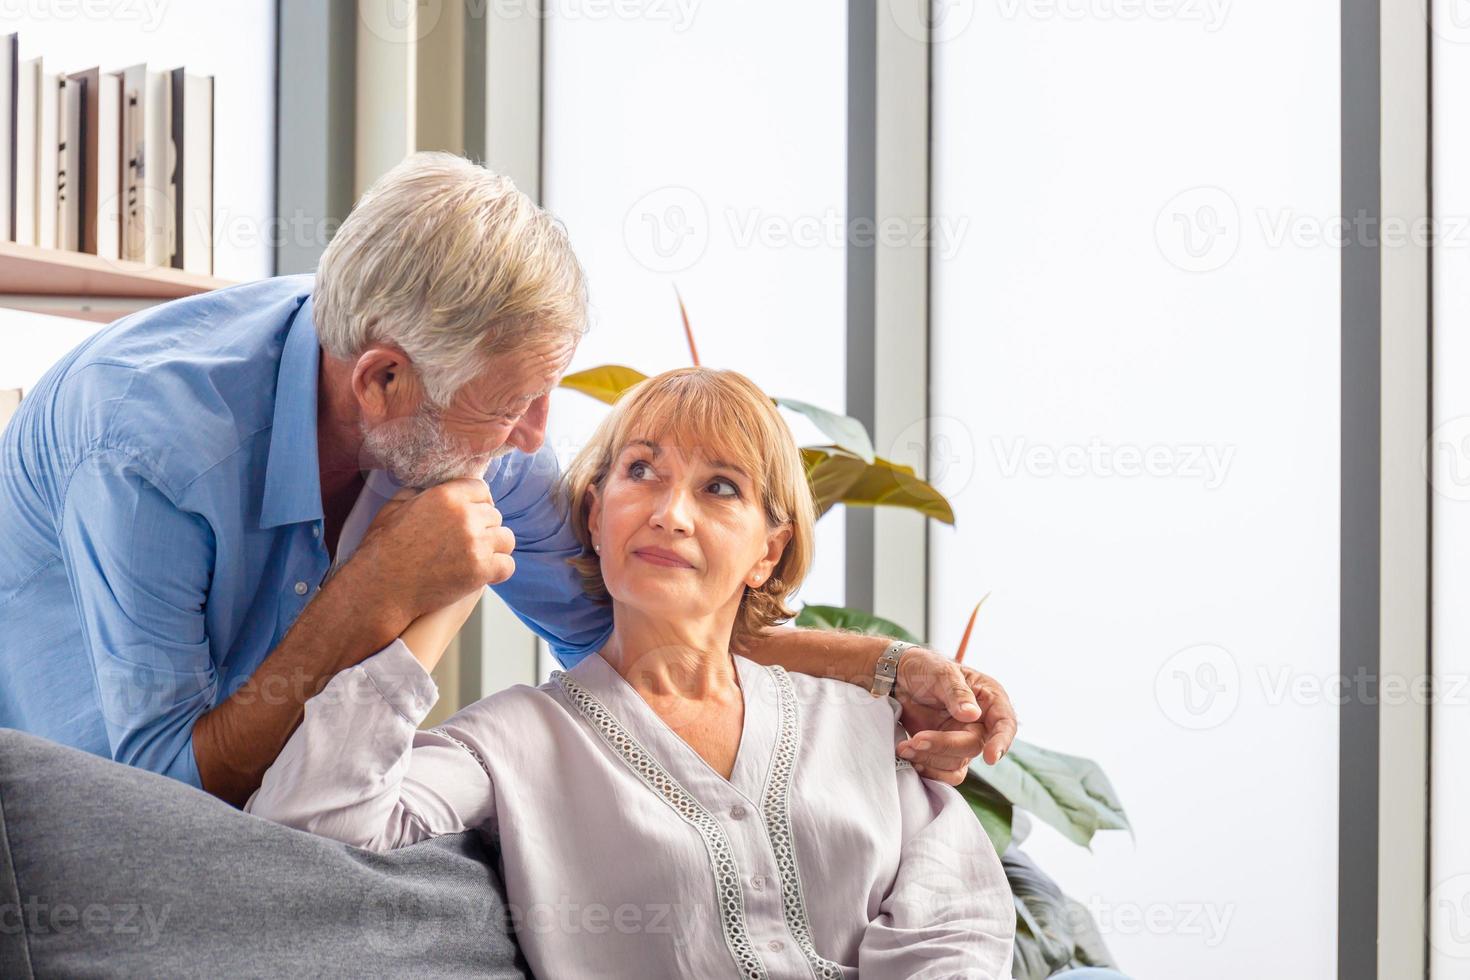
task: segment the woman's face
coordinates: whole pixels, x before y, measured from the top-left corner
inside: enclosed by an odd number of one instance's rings
[[[732,621],[745,588],[765,583],[779,560],[791,530],[786,526],[770,529],[751,477],[736,466],[709,458],[703,451],[639,440],[627,445],[613,461],[601,490],[594,487],[588,522],[608,593],[616,601],[671,620],[728,613]]]

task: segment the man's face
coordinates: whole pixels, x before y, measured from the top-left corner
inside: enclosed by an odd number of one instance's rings
[[[456,478],[482,477],[492,460],[514,449],[534,454],[544,441],[550,392],[558,385],[575,352],[575,342],[497,356],[482,375],[464,385],[445,409],[435,409],[420,392],[417,406],[407,413],[371,427],[363,420],[363,449],[366,460],[389,471],[401,485],[424,489]]]

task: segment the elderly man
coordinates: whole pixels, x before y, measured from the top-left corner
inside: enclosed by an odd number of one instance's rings
[[[18,728],[190,783],[239,806],[247,799],[302,717],[303,704],[335,674],[381,649],[417,618],[487,584],[569,665],[600,648],[612,626],[609,610],[588,600],[566,559],[580,550],[551,495],[557,464],[543,443],[550,392],[566,371],[586,324],[584,278],[561,226],[504,179],[455,156],[419,153],[389,172],[363,197],[324,253],[316,276],[269,279],[167,304],[120,320],[71,352],[44,377],[0,438],[0,726]],[[914,762],[934,777],[958,783],[971,757],[1000,758],[1015,733],[1006,693],[989,678],[919,647],[895,652],[881,638],[782,628],[749,653],[756,660],[881,688],[897,652],[897,695],[904,705]],[[349,559],[332,568],[345,521],[364,491],[364,471],[385,470],[399,484],[427,490],[379,512]]]

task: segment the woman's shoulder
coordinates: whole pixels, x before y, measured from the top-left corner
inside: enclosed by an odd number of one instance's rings
[[[746,661],[754,668],[765,672],[777,686],[789,690],[803,719],[804,727],[819,726],[828,727],[839,726],[850,731],[855,726],[875,731],[885,738],[892,738],[898,720],[899,706],[892,697],[875,697],[866,688],[835,677],[816,676],[788,670],[778,665],[764,666]]]

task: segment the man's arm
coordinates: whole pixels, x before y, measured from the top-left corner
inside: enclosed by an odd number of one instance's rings
[[[236,806],[243,806],[302,719],[304,703],[320,691],[336,674],[391,644],[411,618],[386,595],[367,564],[349,561],[327,581],[256,671],[230,697],[199,717],[193,726],[193,747],[202,789]]]
[[[301,718],[301,705],[338,671],[390,643],[411,619],[363,568],[344,568],[314,599],[255,675],[228,699],[215,707],[219,681],[204,624],[216,543],[206,520],[179,507],[142,459],[122,450],[99,449],[88,455],[70,476],[61,510],[60,547],[82,623],[82,637],[94,669],[104,726],[114,760],[174,777],[238,805],[243,803]]]
[[[914,734],[898,747],[901,756],[912,761],[916,770],[929,777],[955,785],[963,781],[971,761],[979,756],[992,765],[1005,754],[1016,734],[1016,719],[1007,693],[994,679],[929,650],[916,646],[902,652],[894,695],[903,709],[903,725]],[[878,660],[892,641],[888,638],[841,631],[801,629],[787,626],[770,629],[765,636],[748,644],[745,656],[764,664],[777,664],[799,673],[841,680],[870,689]]]
[[[516,573],[492,588],[523,623],[546,640],[563,667],[569,668],[603,646],[612,630],[612,607],[595,602],[582,591],[580,575],[566,561],[581,551],[567,515],[554,495],[559,473],[556,456],[548,444],[532,455],[513,453],[504,458],[488,484],[507,526],[514,529]]]

